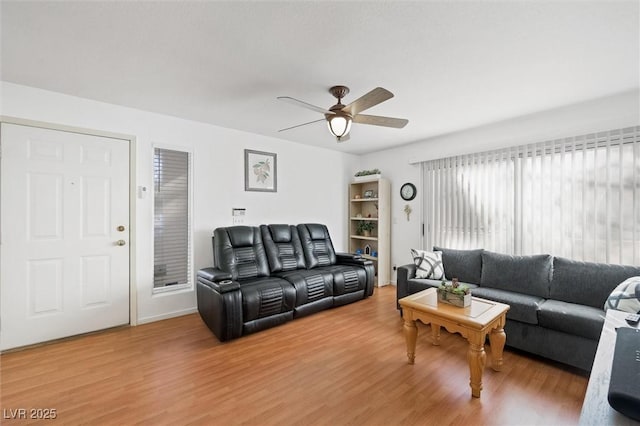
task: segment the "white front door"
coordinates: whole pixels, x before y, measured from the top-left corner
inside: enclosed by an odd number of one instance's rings
[[[0,127],[1,156],[0,167],[0,350],[9,349],[129,323],[129,141],[4,123]]]

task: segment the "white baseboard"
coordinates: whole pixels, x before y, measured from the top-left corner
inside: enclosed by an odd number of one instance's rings
[[[175,311],[159,315],[145,317],[139,318],[137,324],[139,325],[176,317],[192,314],[197,312],[197,307],[186,309],[178,311]]]

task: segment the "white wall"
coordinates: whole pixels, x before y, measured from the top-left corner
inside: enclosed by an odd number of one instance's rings
[[[399,188],[405,182],[414,182],[420,191],[420,166],[409,164],[425,160],[488,150],[640,124],[640,91],[635,91],[475,128],[359,157],[210,125],[7,83],[0,81],[0,115],[15,117],[135,136],[137,144],[136,185],[152,187],[152,147],[154,143],[185,147],[192,150],[194,157],[194,265],[196,270],[211,264],[212,251],[210,241],[211,232],[215,227],[231,225],[231,207],[247,207],[247,224],[321,222],[328,225],[337,250],[346,250],[347,186],[356,170],[378,168],[391,180],[392,247],[392,264],[401,265],[410,262],[409,249],[421,245],[420,196],[408,203],[399,197]],[[137,266],[135,280],[138,302],[138,321],[143,322],[195,311],[195,293],[191,292],[152,296],[152,199],[149,197],[136,203],[136,252]],[[243,171],[244,149],[254,149],[278,153],[278,193],[245,192]],[[403,209],[409,203],[413,210],[411,220],[407,221]]]
[[[231,207],[247,208],[247,224],[321,222],[328,226],[337,250],[346,250],[347,187],[359,159],[355,156],[205,124],[4,82],[0,82],[1,103],[0,115],[136,136],[135,185],[153,188],[152,171],[152,146],[156,144],[187,148],[193,152],[194,182],[193,228],[194,232],[195,270],[212,264],[211,236],[213,228],[231,225]],[[154,296],[152,292],[153,278],[153,242],[152,197],[136,200],[136,262],[135,285],[137,289],[138,322],[146,322],[195,311],[195,292],[168,293]],[[244,192],[244,148],[278,153],[278,193]]]
[[[417,163],[422,161],[543,141],[638,125],[640,124],[640,91],[633,90],[608,97],[533,114],[458,132],[435,137],[420,142],[361,156],[360,169],[380,168],[385,177],[391,179],[392,244],[391,263],[399,266],[411,262],[409,248],[419,248],[421,244],[421,223],[420,210],[421,206],[420,167]],[[406,182],[413,182],[418,188],[418,196],[413,201],[406,203],[399,195],[399,187]],[[410,222],[406,220],[403,210],[408,203],[413,210]]]

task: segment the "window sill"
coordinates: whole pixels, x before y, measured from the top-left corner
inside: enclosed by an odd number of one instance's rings
[[[172,294],[188,292],[193,291],[193,287],[191,283],[184,283],[186,284],[181,284],[162,287],[153,288],[152,294],[154,297],[157,296],[174,295]]]

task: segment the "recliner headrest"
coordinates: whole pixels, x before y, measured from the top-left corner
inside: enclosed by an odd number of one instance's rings
[[[325,231],[325,226],[320,224],[305,224],[305,225],[309,231],[310,236],[313,240],[322,239],[326,239],[327,237]]]
[[[282,224],[268,225],[272,240],[276,243],[286,243],[291,242],[292,238],[290,225]]]
[[[232,246],[237,248],[238,247],[250,246],[255,243],[254,238],[254,228],[247,226],[234,226],[226,228],[227,233],[228,233]]]

